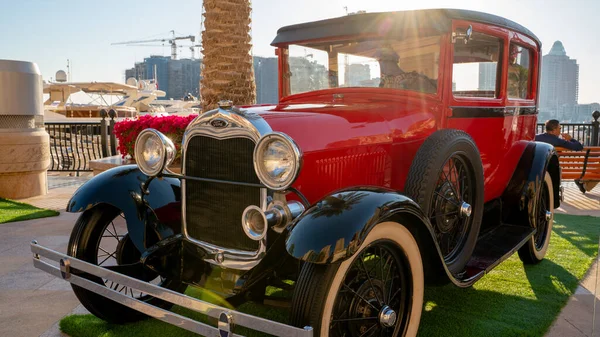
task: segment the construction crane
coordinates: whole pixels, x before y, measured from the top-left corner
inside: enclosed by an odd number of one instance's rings
[[[191,54],[191,58],[194,59],[195,59],[195,48],[199,48],[203,46],[201,44],[197,44],[195,45],[188,46],[190,50]]]
[[[171,55],[172,59],[177,59],[177,45],[176,41],[181,40],[190,40],[192,43],[195,42],[195,36],[191,35],[185,36],[175,36],[174,30],[171,31],[172,37],[168,38],[157,39],[143,40],[130,41],[114,43],[110,45],[125,45],[140,46],[144,45],[137,45],[141,43],[158,42],[166,42],[170,44],[171,48]]]

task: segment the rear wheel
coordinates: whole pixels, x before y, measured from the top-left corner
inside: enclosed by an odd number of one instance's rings
[[[421,206],[422,210],[428,217],[435,233],[437,242],[446,264],[451,273],[456,274],[462,272],[470,258],[475,247],[481,224],[483,214],[484,186],[483,169],[478,149],[469,135],[462,131],[446,129],[435,132],[422,145],[414,158],[406,182],[405,193]]]
[[[535,224],[532,224],[537,230],[533,237],[518,251],[519,256],[522,261],[527,264],[536,264],[542,261],[546,254],[549,245],[552,229],[554,210],[554,198],[552,178],[546,171],[542,186],[536,197],[534,216]]]
[[[305,263],[296,284],[292,300],[291,320],[294,325],[301,327],[309,325],[313,327],[316,336],[326,337],[349,336],[415,336],[419,325],[423,302],[424,278],[421,257],[417,243],[408,229],[400,224],[392,222],[384,222],[375,226],[367,236],[355,255],[339,264],[321,265]]]
[[[70,237],[68,248],[68,255],[105,268],[176,291],[183,292],[186,288],[181,282],[165,279],[142,265],[140,261],[141,254],[134,245],[127,232],[125,220],[119,209],[108,205],[99,205],[83,213],[76,222]],[[73,291],[84,307],[96,316],[111,323],[125,323],[137,321],[146,318],[144,314],[117,303],[109,299],[72,284]],[[159,307],[167,309],[173,305],[128,287],[87,274],[80,275],[81,276],[112,289],[113,290]]]

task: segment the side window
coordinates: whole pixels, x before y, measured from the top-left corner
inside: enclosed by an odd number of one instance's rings
[[[515,99],[526,99],[529,97],[530,79],[530,63],[531,51],[528,49],[517,44],[511,43],[510,46],[508,73],[508,97]]]
[[[502,39],[486,34],[472,32],[472,39],[465,43],[464,40],[457,40],[454,44],[454,57],[453,62],[452,89],[455,97],[497,98],[499,90],[500,59],[502,54]],[[464,33],[464,31],[457,30],[460,33]]]

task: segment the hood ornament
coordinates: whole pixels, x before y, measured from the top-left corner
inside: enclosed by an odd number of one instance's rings
[[[233,105],[233,102],[230,100],[220,100],[217,104],[219,108],[224,110],[228,110],[232,109]]]

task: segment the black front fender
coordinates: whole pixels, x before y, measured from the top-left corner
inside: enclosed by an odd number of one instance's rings
[[[129,235],[138,250],[143,251],[153,243],[147,243],[148,233],[147,229],[150,225],[159,240],[181,232],[181,202],[180,179],[168,178],[153,179],[148,187],[149,194],[144,194],[141,187],[142,183],[148,180],[148,176],[142,173],[136,165],[125,165],[108,170],[94,177],[78,189],[71,198],[67,206],[67,212],[81,212],[90,209],[99,204],[109,204],[121,210],[125,217]]]
[[[422,228],[424,225],[432,236],[431,226],[417,204],[407,197],[393,191],[373,188],[360,188],[340,191],[326,197],[315,204],[296,220],[289,230],[286,242],[286,248],[289,254],[298,259],[303,261],[322,264],[342,261],[352,256],[370,231],[376,224],[388,220],[399,214],[404,214],[418,220]]]

